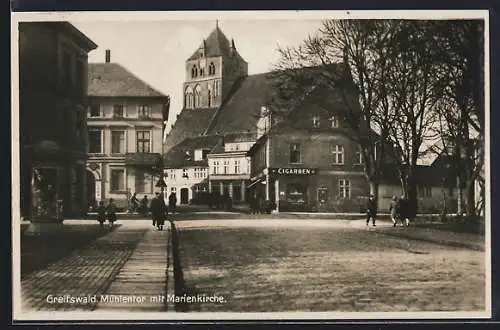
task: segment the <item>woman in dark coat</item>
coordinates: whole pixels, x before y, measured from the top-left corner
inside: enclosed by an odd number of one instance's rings
[[[116,211],[116,206],[113,198],[109,198],[109,203],[107,207],[107,218],[111,226],[113,226],[114,222],[117,220]]]

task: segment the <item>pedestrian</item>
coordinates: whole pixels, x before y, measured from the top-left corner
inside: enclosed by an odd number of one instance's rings
[[[375,221],[376,223],[377,209],[377,203],[373,194],[371,194],[368,199],[366,209],[367,209],[366,224],[368,227],[370,219],[372,219],[372,226],[374,227],[376,226]]]
[[[116,206],[113,198],[109,198],[109,203],[107,207],[107,214],[106,216],[111,226],[112,228],[114,224],[114,223],[117,219],[116,212]]]
[[[151,200],[150,207],[151,214],[153,227],[155,227],[159,226],[159,220],[161,212],[161,207],[160,202],[161,204],[160,198],[160,194],[156,192],[156,197]]]
[[[176,207],[177,199],[175,192],[171,192],[168,199],[169,199],[169,207],[172,213],[174,213],[176,211]]]
[[[393,196],[390,205],[389,212],[390,210],[391,219],[393,223],[393,227],[397,227],[397,223],[400,217],[400,200],[395,196]]]
[[[141,201],[140,211],[142,215],[146,216],[148,212],[149,206],[149,201],[146,194]]]
[[[134,193],[131,198],[130,201],[130,212],[133,213],[137,212],[137,211],[139,207],[139,201],[137,197],[136,198],[137,193]]]
[[[403,226],[408,226],[409,224],[409,205],[408,198],[407,200],[403,194],[400,199],[400,216],[401,222]]]
[[[106,208],[103,201],[101,201],[100,200],[99,205],[97,208],[97,219],[101,227],[102,227],[104,223],[106,220]]]
[[[168,214],[168,209],[164,199],[163,193],[158,196],[159,212],[157,223],[158,228],[161,232],[163,229],[164,223],[167,218]]]

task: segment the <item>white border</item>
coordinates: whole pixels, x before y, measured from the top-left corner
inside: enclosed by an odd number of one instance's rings
[[[219,12],[215,11],[139,12],[77,12],[11,13],[11,48],[13,56],[11,58],[12,80],[12,169],[12,235],[13,249],[12,253],[13,263],[13,321],[41,320],[130,320],[134,321],[159,320],[189,320],[193,321],[220,320],[283,320],[292,319],[303,320],[314,319],[331,320],[354,319],[388,319],[401,320],[410,318],[415,319],[445,319],[454,318],[459,319],[490,318],[492,313],[491,304],[491,239],[490,229],[491,213],[489,208],[491,204],[490,183],[491,170],[489,161],[490,149],[490,116],[489,33],[489,12],[485,10],[422,10],[406,11],[402,10],[380,11],[249,11]],[[111,22],[124,21],[138,21],[213,20],[217,19],[232,20],[317,20],[326,18],[363,19],[371,18],[386,19],[407,18],[405,19],[485,19],[485,58],[484,62],[485,92],[485,178],[486,182],[485,191],[486,198],[485,211],[486,238],[485,243],[486,300],[484,312],[467,312],[367,313],[315,312],[299,313],[177,313],[167,312],[162,313],[98,312],[45,312],[21,313],[20,253],[15,253],[19,251],[20,239],[20,192],[19,183],[16,179],[19,174],[19,108],[17,91],[19,87],[18,74],[18,22],[25,21],[105,21]]]

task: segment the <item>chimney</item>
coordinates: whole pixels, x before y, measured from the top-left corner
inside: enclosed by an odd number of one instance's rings
[[[111,52],[108,48],[105,52],[105,63],[110,63],[111,56]]]

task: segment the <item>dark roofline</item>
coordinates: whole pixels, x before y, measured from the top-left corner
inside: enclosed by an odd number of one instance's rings
[[[90,62],[92,63],[88,63],[88,69],[89,73],[92,66],[103,65],[107,65],[109,64],[118,66],[128,73],[128,74],[132,76],[140,81],[153,91],[162,95],[150,96],[146,96],[149,98],[154,97],[163,98],[169,98],[169,96],[159,91],[159,90],[148,83],[143,79],[136,74],[134,73],[126,67],[118,63],[114,62],[106,63],[108,62]],[[138,97],[145,97],[143,96],[136,96]],[[115,97],[119,97],[121,96],[117,96]]]
[[[48,23],[56,29],[60,30],[67,33],[71,35],[77,39],[79,44],[84,46],[87,50],[88,51],[96,49],[99,46],[94,42],[82,32],[73,25],[66,21],[62,21],[64,22],[50,22]]]

